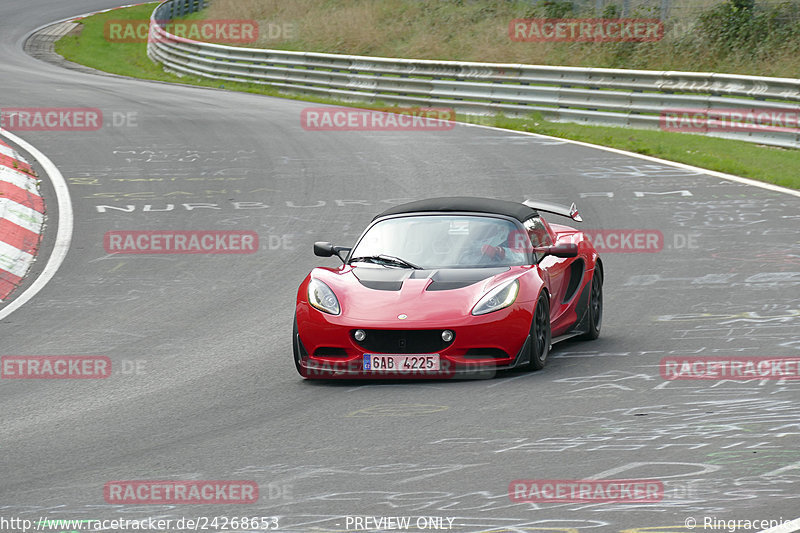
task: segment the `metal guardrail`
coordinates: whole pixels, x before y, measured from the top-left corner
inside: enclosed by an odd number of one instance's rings
[[[484,114],[503,113],[509,116],[522,116],[539,111],[547,120],[651,129],[662,127],[662,112],[677,109],[711,112],[725,110],[782,112],[795,117],[800,116],[800,80],[710,73],[631,70],[444,61],[355,56],[236,47],[195,41],[173,35],[164,30],[166,20],[203,8],[206,0],[166,0],[155,9],[151,18],[148,57],[176,73],[229,81],[270,85],[286,92],[311,94],[351,101],[381,102],[402,105],[448,107],[465,114]],[[739,131],[707,131],[707,135],[791,148],[800,148],[800,125],[795,121],[791,127],[743,129]]]

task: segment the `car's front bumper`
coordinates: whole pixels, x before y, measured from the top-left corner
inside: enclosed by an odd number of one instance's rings
[[[418,323],[402,324],[406,327],[388,327],[384,324],[371,323],[327,315],[305,305],[298,305],[297,312],[298,333],[294,338],[297,368],[303,377],[326,379],[411,379],[482,378],[491,377],[499,371],[512,369],[527,362],[527,345],[532,317],[526,306],[517,305],[483,316],[460,317],[444,324]],[[395,355],[401,354],[410,355],[435,354],[439,355],[440,369],[403,371],[393,370],[365,370],[364,365],[364,354]],[[378,342],[357,342],[352,333],[358,329],[366,330],[368,339],[383,336]],[[452,342],[435,341],[437,335],[446,328],[456,334]]]

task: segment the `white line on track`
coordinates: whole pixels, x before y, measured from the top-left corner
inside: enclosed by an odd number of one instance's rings
[[[54,246],[47,263],[41,273],[29,287],[0,310],[0,320],[4,319],[35,296],[54,276],[63,262],[68,252],[71,241],[73,229],[73,212],[68,187],[61,173],[51,160],[28,142],[5,130],[0,129],[0,135],[10,140],[32,156],[42,166],[49,178],[55,190],[58,208],[58,226]]]

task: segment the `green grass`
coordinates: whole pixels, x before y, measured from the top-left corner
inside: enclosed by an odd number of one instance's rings
[[[800,190],[800,150],[795,150],[761,146],[741,141],[734,141],[681,133],[547,122],[539,116],[533,115],[527,118],[491,117],[482,118],[479,123],[503,128],[531,132],[607,146],[776,184]],[[83,29],[79,35],[67,35],[56,43],[56,51],[67,59],[99,70],[127,76],[169,82],[174,82],[316,102],[368,108],[387,108],[381,101],[370,104],[356,104],[323,98],[287,95],[267,86],[255,84],[208,80],[191,76],[179,76],[166,72],[146,56],[146,43],[111,43],[104,36],[105,21],[114,19],[139,20],[148,19],[157,3],[153,3],[96,15],[82,20]],[[459,117],[468,122],[475,122],[474,118]]]
[[[120,75],[153,80],[184,83],[196,85],[267,94],[277,95],[277,91],[255,85],[216,81],[190,76],[179,76],[165,72],[161,66],[152,62],[146,54],[146,43],[120,43],[110,42],[104,34],[105,22],[112,20],[148,20],[158,3],[151,3],[124,9],[117,10],[88,17],[80,21],[83,30],[78,35],[67,35],[56,42],[55,51],[67,59],[99,70]]]

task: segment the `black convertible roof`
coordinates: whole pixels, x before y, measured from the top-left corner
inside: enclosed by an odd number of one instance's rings
[[[396,206],[391,208],[376,216],[373,220],[391,215],[420,212],[470,212],[498,214],[514,218],[522,222],[529,218],[538,214],[536,210],[522,203],[495,199],[468,197],[442,197],[416,201]]]

